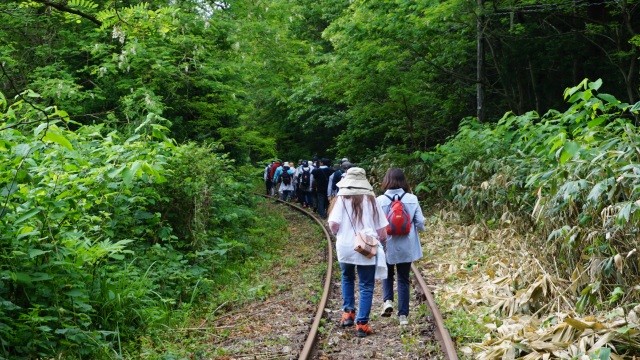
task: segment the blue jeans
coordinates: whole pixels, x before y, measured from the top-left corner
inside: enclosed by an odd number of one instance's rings
[[[375,265],[357,265],[344,263],[340,263],[340,267],[342,271],[342,285],[343,311],[355,310],[355,298],[354,294],[355,288],[355,273],[357,268],[359,283],[359,305],[355,320],[357,324],[363,324],[368,323],[370,314],[373,296],[375,280]]]
[[[388,270],[387,279],[382,280],[383,290],[383,301],[389,300],[393,301],[394,297],[394,290],[393,292],[394,284],[395,271],[397,268],[397,274],[398,282],[397,286],[398,290],[398,315],[403,315],[407,316],[409,313],[410,275],[411,263],[400,263],[393,265],[387,263]]]
[[[311,191],[304,191],[303,189],[302,194],[303,200],[303,204],[310,207],[313,205],[312,195]]]

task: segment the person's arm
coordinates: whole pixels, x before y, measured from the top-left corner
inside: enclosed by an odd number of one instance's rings
[[[340,224],[332,221],[329,221],[329,227],[332,234],[335,235],[337,234],[339,230]]]
[[[386,244],[387,238],[388,237],[386,229],[388,222],[386,217],[386,213],[385,213],[381,204],[386,203],[387,198],[383,195],[381,195],[376,198],[375,206],[377,206],[378,216],[377,222],[381,227],[376,229],[377,234],[379,240],[383,245]]]
[[[327,192],[328,196],[330,197],[336,195],[332,193],[333,184],[334,174],[331,174],[328,181]]]
[[[386,244],[387,238],[387,234],[386,227],[382,228],[377,230],[378,239],[383,245]]]
[[[414,223],[417,231],[421,231],[425,230],[425,219],[423,215],[421,207],[419,203],[417,203],[417,207],[413,220]]]
[[[310,171],[310,189],[314,189],[315,183],[314,171],[315,172],[316,172],[315,169]]]

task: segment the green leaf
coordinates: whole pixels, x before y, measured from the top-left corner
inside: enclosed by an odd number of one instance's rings
[[[20,144],[13,147],[13,149],[14,153],[18,156],[22,157],[26,157],[30,152],[31,151],[31,147],[27,144]]]
[[[32,248],[28,250],[28,253],[30,258],[34,258],[36,257],[47,253],[51,251],[49,250],[45,251],[38,249],[34,249]]]
[[[0,196],[2,197],[6,197],[14,193],[18,190],[18,187],[16,183],[14,182],[4,186],[0,191]]]
[[[612,95],[608,94],[601,93],[597,95],[599,96],[598,97],[606,101],[607,103],[611,104],[615,104],[622,103]]]
[[[600,348],[599,350],[598,348],[599,355],[598,359],[601,360],[610,360],[611,358],[611,349],[607,348]]]
[[[66,137],[65,137],[57,130],[56,129],[58,128],[50,127],[52,128],[48,129],[44,137],[43,138],[44,141],[48,141],[56,143],[70,150],[73,150],[73,147]]]
[[[31,284],[31,277],[29,274],[21,272],[11,272],[10,275],[13,281],[17,282],[15,283]]]
[[[29,219],[37,214],[42,210],[38,208],[36,208],[29,211],[23,215],[19,218],[14,221],[14,225],[20,224],[21,223]]]
[[[65,294],[71,297],[79,297],[85,295],[85,292],[80,289],[73,289],[71,290],[65,293]]]
[[[569,141],[564,144],[562,152],[559,160],[561,164],[565,163],[576,155],[580,149],[580,146],[576,143],[572,141]]]
[[[606,121],[606,117],[602,116],[600,116],[588,122],[588,127],[591,128],[599,126]]]
[[[620,210],[618,214],[617,215],[616,219],[618,223],[619,224],[623,225],[629,222],[630,216],[632,212],[633,208],[633,203],[631,202],[627,202]]]
[[[603,83],[602,79],[599,79],[594,82],[590,82],[588,85],[589,89],[596,90],[597,90],[601,87]]]

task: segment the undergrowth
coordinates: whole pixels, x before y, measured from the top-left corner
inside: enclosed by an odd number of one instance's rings
[[[222,302],[232,300],[236,295],[220,289],[234,288],[247,265],[268,245],[269,237],[251,226],[257,221],[254,197],[248,195],[254,185],[247,181],[252,171],[235,165],[217,144],[177,144],[167,136],[166,119],[151,113],[135,128],[118,131],[101,125],[82,126],[70,120],[66,112],[55,107],[36,106],[40,95],[27,91],[10,104],[0,94],[0,290],[0,358],[122,358],[139,346],[143,335],[160,331],[182,321],[194,307],[211,301],[210,294],[219,293]],[[246,288],[250,296],[263,297],[267,288]]]
[[[640,300],[633,288],[640,278],[640,272],[635,259],[640,217],[640,154],[637,149],[640,133],[635,124],[640,104],[630,105],[598,91],[602,84],[600,80],[592,83],[586,80],[577,86],[566,90],[564,95],[570,107],[564,112],[550,110],[542,116],[533,111],[522,115],[507,113],[496,123],[480,123],[467,119],[454,137],[433,151],[420,154],[421,159],[429,166],[423,181],[416,189],[426,195],[448,198],[461,213],[486,226],[507,221],[520,224],[522,231],[539,233],[535,243],[528,244],[557,268],[558,275],[567,278],[588,268],[592,276],[581,282],[576,306],[579,311],[621,302]],[[451,189],[450,193],[443,195],[440,189]]]
[[[445,252],[455,252],[459,243],[462,254],[450,254],[453,259],[443,260],[443,277],[455,284],[455,290],[446,292],[446,303],[454,309],[464,306],[465,312],[455,310],[447,314],[449,329],[460,344],[473,344],[464,348],[465,355],[480,359],[511,358],[541,359],[548,357],[619,359],[637,355],[640,303],[637,285],[640,280],[637,249],[640,217],[640,152],[636,146],[640,141],[640,132],[636,125],[640,104],[626,104],[599,90],[603,82],[586,80],[564,92],[569,108],[565,111],[549,110],[543,115],[533,112],[520,115],[508,113],[495,123],[481,123],[467,119],[456,135],[432,151],[419,154],[422,181],[415,189],[431,204],[449,204],[456,219],[438,216],[448,231],[428,237],[442,243]],[[468,257],[467,248],[478,248],[477,259]],[[481,343],[477,335],[486,332]]]

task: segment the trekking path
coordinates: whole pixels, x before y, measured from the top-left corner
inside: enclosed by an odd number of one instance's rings
[[[256,288],[263,287],[271,289],[252,302],[238,306],[208,322],[207,327],[211,335],[211,351],[199,358],[226,360],[239,359],[298,359],[311,328],[323,291],[322,287],[327,264],[325,260],[327,241],[319,224],[306,215],[269,199],[264,203],[265,211],[282,216],[287,223],[289,235],[275,252],[276,263],[255,278],[265,280],[265,284],[256,284]],[[343,328],[339,325],[342,312],[341,307],[340,273],[338,264],[334,262],[331,295],[324,309],[311,359],[441,359],[445,358],[434,336],[434,321],[426,304],[420,298],[424,295],[412,288],[410,325],[400,327],[396,314],[386,318],[380,316],[382,303],[381,282],[377,280],[370,322],[375,332],[364,339],[355,337],[355,327]]]
[[[325,256],[326,246],[322,230],[311,218],[269,200],[265,205],[266,211],[282,214],[286,220],[290,236],[282,247],[278,249],[274,258],[279,259],[271,268],[266,269],[257,277],[265,280],[274,289],[271,293],[251,303],[238,307],[214,320],[212,325],[217,331],[212,343],[214,350],[213,359],[227,360],[236,359],[297,359],[307,337],[316,309],[318,300],[322,294],[323,275],[326,270]]]

